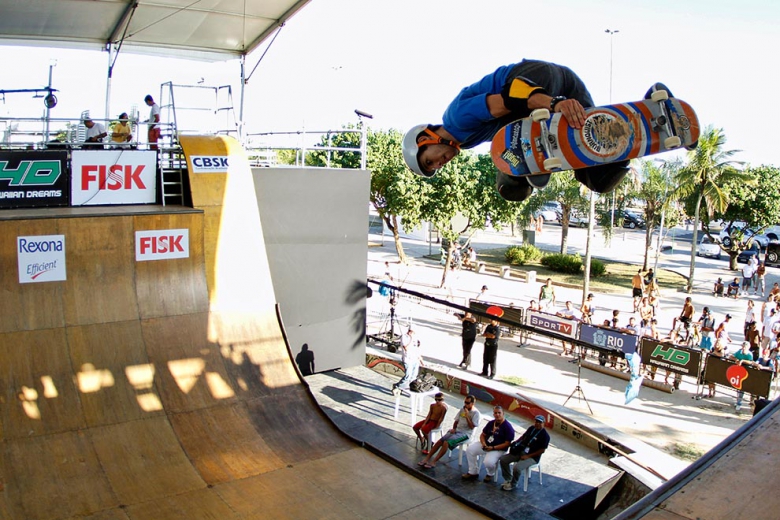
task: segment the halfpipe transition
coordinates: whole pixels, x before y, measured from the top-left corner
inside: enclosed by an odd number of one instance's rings
[[[428,486],[348,440],[323,415],[295,370],[279,326],[251,173],[242,149],[229,137],[181,137],[187,156],[228,156],[230,166],[225,170],[189,174],[194,209],[141,206],[3,211],[0,215],[0,385],[0,412],[2,441],[0,519],[33,519],[302,518],[367,518],[452,516],[477,517],[478,513]],[[63,236],[67,272],[64,281],[19,283],[17,237]],[[179,232],[188,236],[187,256],[170,259],[138,260],[138,233],[160,236]]]

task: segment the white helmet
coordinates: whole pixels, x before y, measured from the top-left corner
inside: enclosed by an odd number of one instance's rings
[[[420,163],[418,157],[422,147],[433,144],[445,144],[460,150],[460,146],[453,141],[441,137],[430,129],[430,125],[422,124],[413,127],[405,134],[402,143],[403,158],[408,167],[416,174],[428,178],[435,176],[436,170],[426,170]],[[420,141],[417,141],[422,134],[426,134],[427,138]]]

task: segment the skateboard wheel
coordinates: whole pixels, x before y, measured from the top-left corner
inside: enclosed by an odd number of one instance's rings
[[[672,149],[679,148],[682,144],[680,137],[676,136],[672,136],[664,139],[664,146],[667,150]]]
[[[534,122],[536,122],[550,119],[550,113],[548,109],[535,109],[531,114],[531,117]]]
[[[543,166],[546,171],[552,171],[557,169],[561,169],[562,165],[561,159],[555,157],[544,160]]]
[[[651,95],[651,100],[654,102],[658,102],[667,100],[669,97],[668,92],[665,90],[660,90],[653,92]]]

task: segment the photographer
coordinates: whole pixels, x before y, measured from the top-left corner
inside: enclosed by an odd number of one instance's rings
[[[544,426],[545,417],[541,415],[537,415],[533,426],[529,427],[518,440],[510,444],[508,453],[500,457],[499,462],[505,482],[501,488],[508,491],[517,486],[521,472],[538,463],[549,445],[550,437]],[[513,470],[510,475],[510,467],[511,463],[515,463]]]

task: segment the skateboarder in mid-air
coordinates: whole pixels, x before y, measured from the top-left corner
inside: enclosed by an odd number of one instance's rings
[[[515,120],[528,117],[533,110],[542,108],[561,113],[571,127],[581,129],[585,120],[584,108],[595,107],[590,94],[581,79],[567,67],[537,60],[524,60],[519,63],[502,67],[462,90],[445,111],[442,125],[418,125],[409,130],[404,137],[402,145],[404,159],[409,168],[418,175],[429,177],[457,155],[461,148],[468,149],[489,141],[502,127]],[[577,180],[592,190],[600,193],[611,192],[629,170],[628,160],[574,171]],[[502,197],[511,201],[523,201],[531,195],[533,188],[525,177],[511,176],[497,170],[497,188]],[[647,98],[655,89],[669,90],[657,83],[648,91]]]

